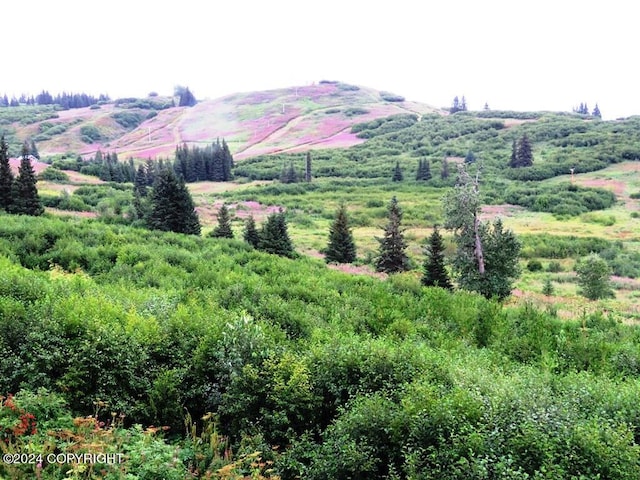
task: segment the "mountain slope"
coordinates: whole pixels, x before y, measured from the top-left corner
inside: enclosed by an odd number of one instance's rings
[[[193,107],[177,107],[156,110],[152,106],[154,99],[132,99],[129,103],[120,101],[95,107],[57,112],[57,117],[24,125],[15,125],[18,138],[35,138],[40,152],[44,156],[71,152],[85,156],[93,155],[97,150],[116,152],[122,158],[172,157],[177,144],[185,142],[192,144],[209,144],[220,138],[226,139],[235,157],[240,159],[262,154],[299,151],[312,148],[345,147],[363,142],[349,131],[357,123],[400,113],[413,113],[417,115],[439,111],[429,105],[405,101],[400,97],[370,88],[344,84],[339,82],[322,82],[317,84],[257,92],[238,93],[211,100],[203,100]]]

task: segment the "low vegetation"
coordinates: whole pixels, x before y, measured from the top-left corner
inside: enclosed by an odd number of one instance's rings
[[[134,478],[413,479],[640,478],[640,440],[640,342],[636,325],[640,253],[632,215],[640,185],[623,166],[634,166],[640,155],[637,117],[609,123],[587,114],[467,111],[465,97],[448,116],[404,114],[358,124],[352,131],[366,142],[347,149],[261,156],[235,162],[224,140],[209,147],[178,146],[175,159],[120,159],[112,152],[85,159],[73,153],[45,160],[54,164],[39,175],[37,197],[49,211],[38,217],[0,212],[0,448],[4,454],[32,453],[40,462],[0,464],[0,476],[11,478]],[[143,119],[139,99],[121,99],[120,127],[133,130]],[[99,453],[121,455],[118,462],[55,462],[57,454]],[[38,105],[14,118],[20,122],[56,112]],[[585,175],[607,167],[624,188]],[[333,81],[322,81],[348,94],[359,88]],[[11,151],[17,138],[7,127],[5,151]],[[355,116],[367,114],[342,105],[335,108]],[[145,100],[160,108],[165,99],[154,95]],[[38,131],[55,136],[55,122]],[[404,101],[388,93],[390,103]]]

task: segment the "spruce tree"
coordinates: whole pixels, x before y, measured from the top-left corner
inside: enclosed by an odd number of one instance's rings
[[[466,155],[464,160],[466,164],[470,164],[475,162],[476,161],[476,157],[472,150],[469,150]]]
[[[312,169],[311,154],[309,151],[306,153],[305,172],[305,181],[307,182],[311,182],[312,180]]]
[[[351,230],[349,224],[346,207],[342,203],[338,209],[333,223],[330,228],[328,245],[325,252],[325,259],[327,262],[348,263],[354,262],[356,258],[356,248]]]
[[[188,87],[185,88],[185,89],[180,92],[179,105],[180,107],[184,106],[188,106],[190,107],[196,105],[197,101],[195,97]]]
[[[426,258],[424,264],[424,272],[421,280],[423,285],[428,286],[434,286],[452,290],[453,286],[450,280],[445,266],[444,245],[442,236],[440,234],[436,225],[430,237],[427,245],[425,249]]]
[[[217,238],[234,238],[234,236],[231,224],[231,220],[228,207],[224,203],[220,208],[217,215],[217,221],[218,223],[215,229],[211,231],[211,236]]]
[[[383,238],[377,238],[380,245],[376,262],[376,269],[378,272],[393,273],[409,270],[409,260],[405,252],[407,247],[404,237],[403,229],[401,228],[402,212],[394,195],[388,207],[388,222],[384,229],[384,234]]]
[[[0,139],[0,210],[10,211],[11,205],[12,205],[14,176],[10,166],[8,151],[8,144],[6,143],[4,135]]]
[[[429,161],[425,159],[420,159],[419,161],[418,168],[416,174],[416,180],[420,181],[420,180],[424,181],[432,179],[432,174],[431,174]]]
[[[442,163],[441,174],[441,179],[448,179],[450,175],[449,163],[447,160],[446,155],[443,159]]]
[[[281,173],[280,179],[281,183],[289,184],[290,183],[294,183],[298,182],[298,176],[294,166],[293,161],[290,161],[288,168],[285,164]]]
[[[517,141],[514,137],[512,144],[512,150],[510,160],[508,165],[513,168],[514,168],[518,167],[517,154]]]
[[[169,168],[163,168],[156,176],[151,196],[151,211],[149,215],[148,223],[150,228],[164,231],[200,235],[201,228],[193,200],[183,180],[178,178],[173,170]]]
[[[517,154],[517,161],[518,167],[527,167],[533,165],[533,157],[531,144],[526,133],[523,135],[518,143]]]
[[[288,229],[284,213],[281,209],[279,212],[270,215],[262,227],[260,233],[259,249],[268,253],[289,257],[295,256],[295,252],[291,241],[288,234]]]
[[[148,181],[145,166],[142,164],[140,164],[135,174],[134,181],[134,192],[143,197],[147,196],[147,189]]]
[[[403,175],[399,162],[397,160],[394,170],[392,178],[392,181],[397,182],[399,182],[403,180]]]
[[[13,202],[10,208],[11,213],[35,216],[41,215],[44,211],[36,186],[37,180],[31,161],[28,144],[25,142],[23,146],[21,159],[18,174],[13,184],[12,192]]]
[[[601,118],[601,113],[597,103],[596,103],[592,113],[592,116],[599,118]]]
[[[34,157],[39,160],[40,159],[40,155],[38,151],[37,147],[34,140],[31,140],[29,146],[29,153]]]
[[[243,239],[253,247],[258,249],[260,241],[260,235],[257,229],[254,217],[250,215],[245,222],[245,225],[243,233]]]

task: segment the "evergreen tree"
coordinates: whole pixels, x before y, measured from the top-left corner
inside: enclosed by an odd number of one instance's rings
[[[519,167],[527,167],[533,165],[533,157],[531,144],[526,133],[523,134],[518,143],[517,154],[517,162]]]
[[[10,208],[11,213],[35,216],[41,215],[44,211],[36,186],[37,180],[32,164],[28,144],[25,142],[22,149],[22,155],[17,176],[13,184],[12,192],[13,202]]]
[[[543,287],[542,292],[545,296],[549,296],[553,295],[554,291],[554,287],[550,277],[546,277]]]
[[[519,167],[518,166],[517,157],[517,142],[515,138],[513,140],[512,147],[512,151],[509,163],[508,165],[513,168]]]
[[[325,259],[327,262],[348,263],[354,262],[356,258],[356,248],[351,230],[349,224],[346,207],[342,203],[338,209],[333,223],[330,228],[328,245],[325,252]]]
[[[592,116],[596,117],[601,118],[601,113],[597,103],[596,103],[592,113]]]
[[[394,170],[392,178],[392,181],[397,182],[399,182],[403,180],[403,174],[399,163],[397,160]]]
[[[469,150],[466,155],[464,160],[466,164],[470,164],[475,162],[476,161],[476,157],[474,153],[470,150]]]
[[[256,227],[256,224],[253,216],[249,216],[245,222],[245,225],[243,233],[243,239],[253,247],[258,249],[260,241],[260,235]]]
[[[188,87],[185,88],[185,89],[181,91],[179,101],[179,105],[180,107],[184,106],[188,106],[190,107],[196,105],[197,101],[195,97]]]
[[[376,262],[376,271],[380,272],[391,273],[406,271],[410,269],[409,260],[405,252],[407,247],[404,237],[403,229],[401,228],[402,212],[394,195],[388,207],[388,222],[384,229],[384,238],[377,238],[380,245]]]
[[[135,174],[134,181],[134,193],[138,193],[139,195],[143,197],[147,196],[147,191],[148,181],[145,167],[143,164],[139,164]]]
[[[449,110],[452,114],[457,112],[460,111],[460,102],[458,96],[455,96],[453,100],[452,105]]]
[[[298,176],[296,171],[294,167],[293,161],[291,161],[288,167],[284,164],[280,179],[281,183],[289,184],[290,183],[294,183],[298,182]]]
[[[292,243],[288,234],[288,229],[284,213],[281,209],[278,213],[271,214],[261,228],[260,234],[259,249],[268,253],[275,254],[287,257],[293,257],[295,253]]]
[[[308,150],[306,154],[305,171],[305,181],[307,182],[311,182],[312,180],[312,169],[311,154]]]
[[[430,169],[430,162],[426,159],[420,159],[418,164],[418,168],[416,174],[416,180],[420,181],[420,180],[424,181],[431,180],[432,176]]]
[[[14,176],[10,166],[8,151],[8,146],[4,136],[0,137],[0,210],[10,211],[11,205],[12,205]]]
[[[508,165],[513,168],[526,167],[533,165],[533,157],[531,144],[526,133],[517,141],[514,139],[512,147],[512,154]]]
[[[163,168],[156,177],[151,196],[151,209],[148,222],[150,228],[160,230],[199,235],[201,228],[193,200],[183,180],[178,178],[172,169]]]
[[[441,179],[446,180],[444,179],[448,179],[450,175],[449,162],[447,161],[447,157],[445,156],[442,161],[441,175]]]
[[[148,191],[146,170],[143,164],[140,164],[136,172],[134,183],[134,194],[133,205],[136,219],[145,219],[149,212],[149,202],[147,198]]]
[[[487,102],[485,102],[483,109],[484,111],[488,111],[490,110],[489,106]]]
[[[463,94],[462,99],[460,105],[460,111],[467,111],[467,105],[465,96]]]
[[[504,299],[510,294],[513,283],[520,273],[518,260],[521,247],[520,243],[512,231],[504,230],[501,220],[496,220],[491,226],[480,221],[479,173],[473,179],[463,166],[459,166],[459,180],[454,189],[445,196],[443,203],[447,228],[453,231],[457,248],[453,263],[453,267],[458,279],[459,286],[465,289],[478,292],[488,298]]]
[[[432,233],[429,238],[428,243],[425,249],[426,258],[424,264],[424,272],[421,280],[423,285],[428,286],[434,286],[452,290],[453,286],[450,280],[445,266],[444,245],[442,236],[440,234],[436,225]]]
[[[29,146],[29,153],[34,157],[39,160],[40,159],[40,155],[37,148],[34,140],[31,140]]]
[[[217,238],[234,238],[234,235],[231,224],[231,220],[229,210],[225,203],[220,208],[217,215],[217,221],[218,223],[214,230],[213,229],[210,236]]]
[[[223,165],[223,181],[230,181],[232,178],[232,170],[234,166],[234,162],[233,157],[227,144],[224,138],[223,138],[221,147],[222,151]]]

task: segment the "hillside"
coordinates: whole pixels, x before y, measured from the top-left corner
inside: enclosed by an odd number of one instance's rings
[[[61,111],[45,110],[44,114],[27,121],[23,119],[11,122],[17,139],[31,138],[35,140],[41,155],[48,156],[73,152],[85,156],[93,155],[98,150],[115,152],[122,158],[173,157],[175,146],[184,142],[192,144],[210,144],[218,138],[225,138],[237,159],[273,152],[294,152],[302,149],[352,146],[363,141],[349,132],[354,124],[400,113],[413,113],[420,115],[437,111],[434,107],[414,102],[400,101],[401,97],[366,87],[361,87],[335,82],[326,82],[312,85],[293,87],[259,92],[237,93],[216,99],[199,101],[194,107],[169,107],[173,99],[164,97],[150,97],[146,99],[121,99],[114,102],[91,107]]]

